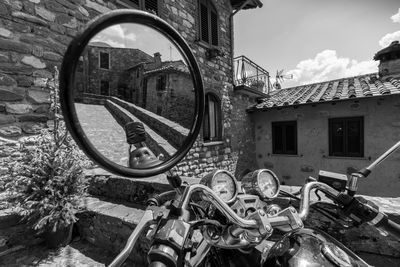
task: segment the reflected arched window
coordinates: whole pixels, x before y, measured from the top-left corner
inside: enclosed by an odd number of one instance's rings
[[[213,94],[207,92],[205,100],[205,112],[203,126],[203,135],[204,141],[214,141],[221,140],[221,111],[220,102],[218,98]]]

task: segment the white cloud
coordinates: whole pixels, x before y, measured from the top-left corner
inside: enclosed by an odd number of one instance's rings
[[[324,50],[316,55],[315,58],[303,60],[297,64],[296,68],[287,72],[287,74],[293,74],[293,80],[289,84],[305,84],[325,81],[364,74],[377,72],[378,62],[371,60],[358,62],[358,61],[343,57],[338,57],[336,50]],[[288,87],[289,81],[283,86]]]
[[[391,17],[392,21],[395,23],[400,23],[400,7],[398,11],[398,12],[392,16]]]
[[[384,48],[391,44],[391,42],[396,40],[400,40],[400,31],[396,31],[396,32],[386,34],[386,35],[382,37],[379,41],[379,45],[383,48]]]
[[[92,41],[99,42],[104,42],[114,47],[118,47],[122,48],[126,47],[130,47],[129,43],[137,41],[136,40],[136,36],[134,33],[130,32],[126,32],[121,26],[122,25],[114,25],[114,26],[107,28],[95,36]]]

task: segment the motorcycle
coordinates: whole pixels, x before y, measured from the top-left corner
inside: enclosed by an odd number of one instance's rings
[[[316,190],[323,193],[333,204],[347,222],[356,225],[368,223],[400,239],[400,226],[389,219],[374,203],[356,195],[358,182],[366,177],[380,163],[400,146],[400,141],[369,166],[348,176],[321,171],[317,179],[310,178],[297,194],[292,194],[280,189],[279,178],[269,169],[260,169],[248,173],[241,179],[241,185],[231,173],[225,170],[214,170],[203,177],[198,184],[189,184],[182,182],[177,165],[192,148],[200,131],[204,110],[204,93],[200,70],[190,47],[177,31],[158,17],[141,11],[121,10],[107,13],[92,21],[83,32],[72,41],[65,55],[60,74],[60,94],[61,106],[67,128],[82,150],[95,162],[111,172],[132,178],[142,178],[164,173],[173,190],[152,196],[141,220],[130,236],[125,247],[109,266],[120,266],[128,257],[140,235],[145,234],[151,242],[147,257],[150,266],[366,266],[370,266],[354,253],[328,234],[316,229],[305,228],[304,223],[312,208],[325,214],[330,214],[311,200],[311,194]],[[299,201],[298,211],[293,206],[283,207],[272,202],[279,195]],[[133,122],[141,122],[140,133],[126,133],[122,130]],[[160,55],[169,55],[169,60],[162,61]],[[125,134],[129,141],[129,150],[124,140]],[[104,135],[110,138],[104,142]],[[93,129],[94,121],[97,128]]]

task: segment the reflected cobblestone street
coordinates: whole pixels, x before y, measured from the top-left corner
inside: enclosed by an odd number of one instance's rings
[[[129,146],[126,141],[126,136],[124,130],[115,120],[106,108],[102,105],[75,104],[79,120],[85,133],[94,147],[100,151],[106,158],[123,166],[127,166]]]

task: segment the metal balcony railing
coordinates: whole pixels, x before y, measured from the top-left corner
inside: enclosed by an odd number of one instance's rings
[[[268,71],[267,71],[246,57],[242,55],[234,58],[234,66],[235,70],[234,77],[234,82],[235,86],[246,86],[265,94],[269,93],[271,89],[270,77]]]

